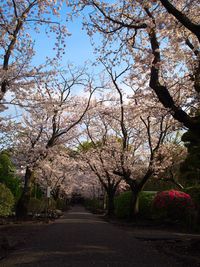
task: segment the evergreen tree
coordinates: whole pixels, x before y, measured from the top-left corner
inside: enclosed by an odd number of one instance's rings
[[[14,165],[10,157],[9,152],[5,151],[4,151],[0,153],[0,183],[2,183],[6,185],[11,191],[16,198],[18,198],[20,194],[21,190],[21,186],[20,185],[21,183],[19,179],[16,175],[16,170]]]
[[[181,170],[182,178],[184,178],[188,184],[189,185],[195,184],[199,184],[200,182],[200,139],[198,135],[194,132],[190,130],[189,130],[183,134],[182,139],[182,140],[187,148],[188,152],[188,154],[185,160],[182,164],[181,166]]]

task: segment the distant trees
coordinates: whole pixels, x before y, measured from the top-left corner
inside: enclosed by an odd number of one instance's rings
[[[79,160],[81,161],[80,165],[82,166],[81,168],[88,177],[95,179],[94,174],[99,181],[107,196],[107,215],[113,215],[114,211],[114,198],[116,193],[119,188],[122,181],[122,178],[114,174],[113,171],[116,166],[117,162],[119,159],[115,154],[114,156],[115,150],[115,142],[111,142],[113,137],[105,136],[104,134],[104,140],[94,140],[92,136],[93,136],[89,129],[90,125],[87,125],[88,129],[88,135],[92,138],[89,143],[92,146],[88,146],[87,143],[80,144],[79,149],[80,156]],[[99,130],[103,132],[103,128],[99,129],[98,127],[97,131]]]
[[[175,124],[171,116],[156,100],[151,91],[146,91],[144,94],[136,92],[129,99],[123,88],[126,80],[125,70],[118,74],[111,68],[107,67],[108,81],[105,87],[109,91],[103,95],[102,99],[97,99],[95,108],[89,111],[84,119],[83,133],[84,139],[89,141],[82,144],[81,158],[85,163],[98,178],[107,193],[110,203],[112,203],[117,187],[121,185],[122,181],[128,185],[132,192],[132,200],[130,208],[130,217],[137,213],[137,205],[138,195],[149,179],[153,177],[157,180],[174,163],[171,156],[172,149],[167,143],[167,136],[173,133]],[[127,82],[126,85],[131,90],[130,86]]]

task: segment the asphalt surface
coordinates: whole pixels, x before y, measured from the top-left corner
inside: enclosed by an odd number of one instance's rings
[[[59,267],[63,266],[78,267],[130,267],[141,267],[145,266],[154,267],[169,267],[187,266],[174,258],[166,255],[158,251],[149,243],[136,239],[133,232],[126,231],[122,228],[115,226],[104,221],[80,207],[75,207],[67,213],[63,217],[52,224],[39,228],[37,232],[31,235],[28,241],[18,249],[9,255],[9,257],[0,262],[0,266],[5,267],[17,266],[18,267],[28,266],[41,267]]]

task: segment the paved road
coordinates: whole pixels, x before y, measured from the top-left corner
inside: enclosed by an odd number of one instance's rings
[[[16,267],[30,266],[39,267],[59,267],[63,266],[78,267],[142,267],[146,266],[153,267],[173,267],[184,266],[183,263],[177,262],[176,259],[160,253],[156,250],[148,243],[135,239],[133,233],[103,221],[96,216],[89,213],[80,207],[74,207],[72,210],[65,214],[65,216],[54,223],[40,229],[37,234],[31,236],[27,243],[18,250],[12,253],[9,258],[0,262],[0,266],[5,267]]]

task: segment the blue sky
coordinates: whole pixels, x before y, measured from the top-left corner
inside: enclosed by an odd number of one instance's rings
[[[75,18],[73,22],[66,22],[66,8],[64,7],[62,13],[61,11],[61,16],[60,21],[67,26],[68,31],[72,35],[66,37],[66,48],[64,56],[63,54],[62,65],[64,66],[69,62],[79,66],[83,65],[88,60],[92,61],[96,59],[95,58],[89,36],[87,35],[86,31],[82,29],[82,24],[81,17]],[[55,36],[53,33],[49,39],[44,32],[44,27],[38,35],[32,31],[31,34],[32,37],[35,42],[35,46],[36,54],[32,62],[37,65],[44,62],[46,56],[53,57],[55,56],[55,52],[53,49],[53,45],[55,42]]]
[[[72,63],[76,66],[85,66],[87,61],[95,62],[96,57],[93,52],[93,48],[90,41],[90,37],[87,34],[86,30],[82,29],[82,20],[81,16],[73,19],[73,21],[66,22],[67,15],[67,11],[70,11],[66,8],[65,4],[62,11],[61,9],[61,17],[59,18],[52,17],[52,20],[60,21],[62,25],[65,24],[68,30],[71,35],[66,37],[66,49],[61,62],[61,65],[64,70],[68,63]],[[45,33],[46,24],[41,27],[40,33],[36,33],[32,28],[29,33],[31,35],[32,39],[35,43],[34,47],[36,52],[35,56],[33,58],[32,63],[36,66],[45,63],[45,61],[47,56],[51,58],[55,57],[56,52],[53,49],[55,42],[55,35],[56,34],[52,33],[49,39]],[[98,66],[91,66],[87,64],[87,66],[91,72],[96,74],[100,72],[103,68],[101,64]],[[11,114],[12,113],[16,114],[19,108],[15,108],[11,105],[9,111],[12,110]],[[83,15],[87,15],[88,10],[84,11]],[[95,40],[96,40],[98,44],[98,36],[95,36]],[[9,91],[7,96],[9,99]]]

